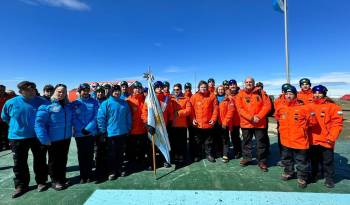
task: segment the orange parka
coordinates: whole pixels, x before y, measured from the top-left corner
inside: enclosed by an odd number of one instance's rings
[[[191,106],[190,99],[186,97],[177,97],[177,99],[174,95],[172,98],[173,109],[174,113],[173,127],[188,127],[188,116],[192,115],[191,114],[192,109]]]
[[[145,124],[142,119],[142,110],[144,105],[145,97],[143,94],[134,94],[130,96],[126,100],[130,107],[130,109],[132,113],[132,126],[130,134],[133,135],[137,135],[146,133]]]
[[[216,93],[215,92],[215,87],[208,87],[209,92],[212,94]]]
[[[311,112],[305,104],[300,100],[295,99],[289,103],[285,101],[284,105],[276,108],[275,113],[275,117],[279,124],[279,128],[278,128],[280,135],[281,144],[287,148],[300,149],[309,149],[309,139],[307,131],[309,125],[316,120],[311,120],[315,118],[311,114]]]
[[[248,91],[244,89],[239,92],[236,98],[236,107],[240,116],[240,127],[243,128],[266,128],[267,122],[267,121],[266,117],[269,112],[271,108],[271,102],[267,94],[263,93],[259,93],[259,90],[256,88],[249,92]],[[255,116],[259,117],[260,121],[257,123],[253,123],[253,117]]]
[[[192,96],[192,92],[190,91],[185,91],[184,96],[188,98],[191,98]]]
[[[173,109],[171,99],[171,97],[167,96],[166,96],[162,93],[156,93],[156,95],[161,107],[163,107],[164,103],[166,103],[165,109],[163,111],[163,116],[166,126],[171,121],[173,121]],[[144,123],[147,123],[148,113],[148,109],[147,102],[145,101],[142,112],[142,119]]]
[[[304,91],[302,90],[298,92],[297,97],[300,100],[304,102],[304,104],[309,104],[313,102],[313,94],[311,89],[308,89],[310,90]]]
[[[218,106],[218,102],[215,95],[210,93],[211,92],[202,93],[198,92],[192,96],[190,100],[192,106],[192,110],[191,115],[193,120],[194,118],[198,123],[197,128],[205,129],[212,128],[216,121],[217,121],[219,109]],[[210,125],[209,122],[210,120],[213,121],[213,125]]]
[[[341,132],[343,125],[343,114],[340,106],[336,104],[331,100],[327,98],[324,98],[318,101],[316,99],[315,102],[309,105],[312,110],[315,114],[317,120],[317,124],[309,128],[310,137],[310,141],[312,145],[320,145],[327,148],[334,148],[334,144],[338,138]]]
[[[221,125],[227,126],[230,130],[232,128],[234,111],[236,110],[235,107],[234,102],[231,98],[227,96],[219,103],[219,112],[218,123]]]
[[[235,107],[233,112],[232,125],[234,127],[239,127],[240,125],[240,118],[237,108],[236,103],[236,99],[237,95],[230,95],[230,97],[234,104],[234,108]]]

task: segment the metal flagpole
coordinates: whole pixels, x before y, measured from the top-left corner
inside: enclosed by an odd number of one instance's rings
[[[290,77],[289,60],[288,43],[288,30],[287,7],[287,0],[284,0],[284,16],[285,32],[285,53],[286,63],[285,61],[286,65],[285,64],[286,68],[286,77],[287,83],[290,83]]]

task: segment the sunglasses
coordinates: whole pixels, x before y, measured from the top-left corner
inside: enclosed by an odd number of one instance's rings
[[[180,91],[180,89],[172,89],[175,91]]]

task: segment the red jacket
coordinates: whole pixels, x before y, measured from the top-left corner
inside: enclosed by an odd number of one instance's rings
[[[234,103],[234,108],[235,106],[233,113],[232,126],[235,127],[239,127],[240,125],[240,116],[237,109],[236,102],[236,96],[238,95],[231,95],[230,97],[231,99]]]
[[[3,108],[3,107],[7,100],[11,99],[13,97],[5,93],[4,97],[1,97],[0,100],[0,116]],[[0,122],[2,122],[1,116],[0,118]]]
[[[312,145],[320,145],[327,148],[334,148],[334,144],[338,138],[341,132],[343,125],[343,114],[340,106],[339,106],[329,99],[325,98],[317,102],[317,101],[309,105],[310,109],[314,112],[318,123],[314,126],[310,127],[309,131],[310,135],[310,141]]]
[[[279,129],[281,144],[286,147],[296,149],[309,149],[309,142],[307,130],[310,123],[312,123],[312,118],[311,113],[307,106],[305,106],[303,102],[296,99],[291,102],[285,102],[284,106],[280,106],[276,108],[275,113],[275,117],[277,121],[278,119],[279,125]]]
[[[205,129],[212,128],[214,125],[217,119],[218,115],[218,102],[215,95],[208,92],[204,94],[198,92],[192,96],[190,100],[192,107],[192,119],[196,119],[198,123],[197,127],[200,128]],[[209,121],[213,121],[213,125],[209,124]]]
[[[221,125],[228,126],[226,127],[231,128],[233,123],[233,117],[235,109],[234,101],[229,97],[225,97],[219,104],[219,112],[218,123]]]
[[[160,103],[161,108],[163,104],[166,103],[166,106],[164,111],[163,112],[163,116],[166,126],[171,121],[173,121],[174,115],[173,115],[174,113],[171,101],[171,98],[166,96],[162,93],[156,93],[158,100]],[[148,112],[148,107],[146,102],[145,102],[143,107],[142,114],[142,118],[145,124],[146,122],[147,124]]]
[[[130,96],[129,96],[126,101],[127,101],[130,107],[132,114],[132,128],[130,134],[135,135],[143,134],[146,133],[145,124],[142,119],[142,110],[144,105],[145,97],[143,94],[138,94],[134,95],[134,94]]]
[[[186,97],[179,97],[177,98],[173,96],[172,99],[174,114],[173,127],[188,127],[188,116],[190,116],[192,107],[191,106],[190,99]]]
[[[190,98],[192,97],[192,92],[190,91],[186,91],[184,94],[185,97]]]
[[[236,98],[236,105],[238,112],[240,115],[240,124],[241,128],[266,128],[267,122],[267,121],[266,117],[269,112],[271,108],[271,102],[267,94],[263,93],[259,93],[258,89],[255,89],[249,92],[243,89],[239,93]],[[261,120],[257,123],[253,123],[253,117],[256,116]]]
[[[313,94],[311,89],[310,89],[306,91],[304,91],[302,90],[298,92],[297,97],[298,99],[303,101],[305,105],[306,104],[309,104],[313,102]]]

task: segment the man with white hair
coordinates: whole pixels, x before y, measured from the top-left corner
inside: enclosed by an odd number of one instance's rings
[[[268,151],[266,136],[265,132],[267,116],[271,108],[271,103],[267,95],[259,91],[259,89],[255,87],[255,80],[251,77],[247,77],[244,82],[244,88],[239,93],[236,98],[236,105],[238,112],[240,116],[240,125],[242,132],[243,139],[242,144],[242,150],[243,158],[240,162],[240,166],[247,166],[252,160],[252,140],[254,134],[257,142],[257,159],[259,168],[264,172],[268,171],[267,164],[267,149]]]

